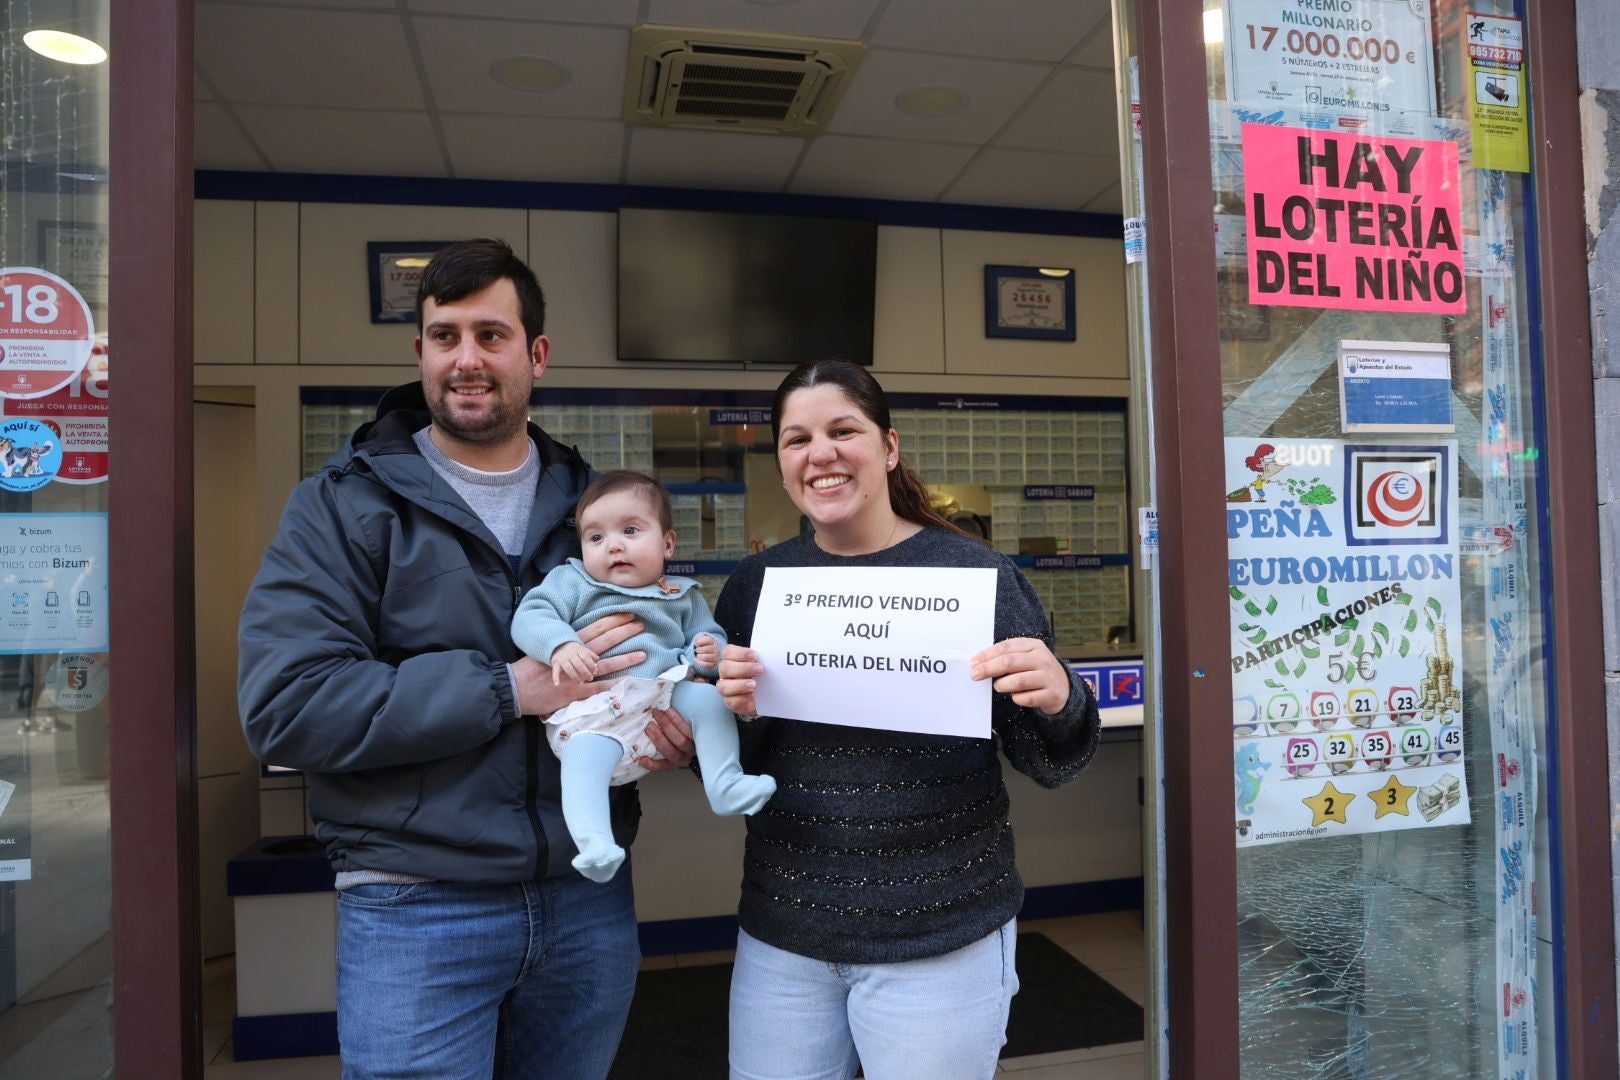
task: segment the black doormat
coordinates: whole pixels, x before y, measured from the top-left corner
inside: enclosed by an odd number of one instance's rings
[[[727,1074],[727,1019],[731,964],[640,972],[626,1031],[609,1080],[722,1080]],[[1142,1008],[1041,933],[1020,934],[1015,958],[1021,988],[1013,1001],[1002,1059],[1142,1040],[1144,1023]]]

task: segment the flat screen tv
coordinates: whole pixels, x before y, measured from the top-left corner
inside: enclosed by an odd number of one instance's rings
[[[626,361],[710,362],[793,365],[805,360],[836,357],[862,364],[872,363],[877,228],[874,221],[703,211],[621,208],[618,223],[618,359]]]

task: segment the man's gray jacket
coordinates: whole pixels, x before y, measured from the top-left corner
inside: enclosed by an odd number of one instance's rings
[[[583,459],[530,424],[542,471],[517,571],[483,523],[418,452],[411,436],[430,422],[421,386],[413,384],[388,391],[371,421],[322,470],[296,486],[247,599],[240,626],[239,707],[249,747],[261,761],[305,771],[311,815],[336,871],[383,870],[457,882],[503,883],[574,872],[568,862],[576,852],[561,818],[558,764],[534,716],[519,717],[507,664],[520,656],[508,630],[519,599],[551,569],[579,551],[572,509],[590,474]],[[628,847],[640,814],[634,784],[612,789],[615,839]]]

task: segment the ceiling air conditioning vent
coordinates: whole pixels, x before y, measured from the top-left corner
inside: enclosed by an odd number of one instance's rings
[[[856,41],[799,38],[752,33],[646,25],[633,29],[626,84],[625,120],[642,125],[715,128],[812,136],[822,131],[865,53],[866,45]]]

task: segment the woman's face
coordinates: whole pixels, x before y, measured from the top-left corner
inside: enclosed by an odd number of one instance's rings
[[[786,399],[780,420],[777,453],[786,491],[795,505],[818,529],[856,528],[892,512],[888,494],[888,466],[898,453],[898,435],[891,429],[884,432],[837,386],[829,383],[793,391]]]

